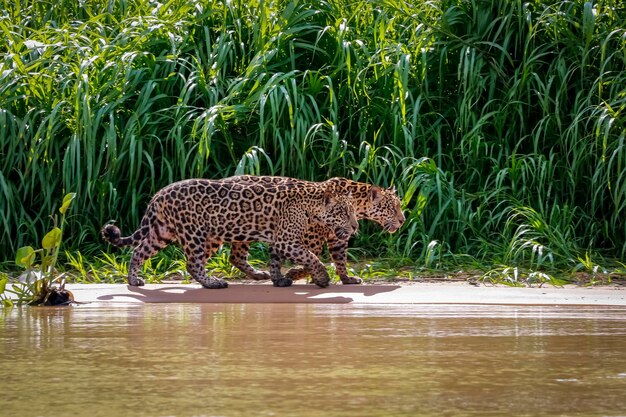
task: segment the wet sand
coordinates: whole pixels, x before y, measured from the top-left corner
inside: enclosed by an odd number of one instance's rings
[[[558,287],[546,286],[540,287],[476,286],[460,282],[434,283],[344,285],[338,284],[322,289],[310,284],[298,283],[286,288],[276,288],[269,284],[231,283],[227,289],[211,290],[205,289],[197,284],[172,283],[168,284],[148,284],[143,287],[133,287],[123,284],[69,284],[65,287],[72,292],[77,302],[103,304],[134,303],[303,303],[354,304],[457,304],[470,305],[474,304],[515,305],[591,305],[626,306],[626,288],[615,286],[587,287],[573,286]]]

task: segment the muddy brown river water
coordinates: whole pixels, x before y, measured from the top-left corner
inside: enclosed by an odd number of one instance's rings
[[[614,307],[563,307],[376,305],[228,304],[161,304],[111,307],[83,306],[67,308],[25,308],[0,311],[1,416],[470,416],[626,416],[626,309]]]

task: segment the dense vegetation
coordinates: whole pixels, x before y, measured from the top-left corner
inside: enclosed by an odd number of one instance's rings
[[[137,226],[149,197],[163,185],[188,177],[218,178],[239,173],[274,174],[317,180],[338,175],[400,189],[408,220],[401,232],[390,236],[369,225],[354,242],[356,256],[382,255],[422,267],[437,268],[471,264],[493,269],[512,264],[529,271],[592,269],[599,264],[617,269],[626,254],[626,108],[626,11],[621,1],[457,0],[409,1],[395,0],[255,1],[171,0],[163,3],[146,0],[6,0],[0,16],[0,222],[0,260],[12,260],[17,247],[39,241],[62,194],[76,191],[75,210],[68,219],[66,247],[92,258],[107,249],[97,235],[102,223],[115,218],[127,233]]]

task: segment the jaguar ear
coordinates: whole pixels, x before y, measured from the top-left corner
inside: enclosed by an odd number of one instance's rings
[[[370,200],[374,203],[378,202],[383,196],[382,190],[379,187],[373,186],[370,189]]]
[[[335,198],[333,194],[329,190],[325,190],[324,195],[324,202],[325,206],[329,206],[335,203]]]
[[[394,184],[389,190],[393,193],[395,194],[396,192],[396,188]]]

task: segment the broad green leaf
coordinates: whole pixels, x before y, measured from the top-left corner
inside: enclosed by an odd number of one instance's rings
[[[17,266],[22,267],[26,269],[30,268],[33,264],[35,260],[35,253],[34,249],[30,246],[25,246],[27,247],[22,247],[17,250],[16,257],[15,261]]]
[[[5,277],[1,277],[3,278],[0,278],[0,294],[4,293],[5,289],[6,289],[6,285],[8,281],[9,280]]]
[[[66,194],[63,200],[62,206],[59,208],[59,212],[64,215],[66,215],[65,214],[76,195],[76,193],[69,193],[67,194]]]
[[[42,247],[47,250],[52,249],[60,245],[61,240],[61,228],[56,227],[45,235],[42,241]]]

